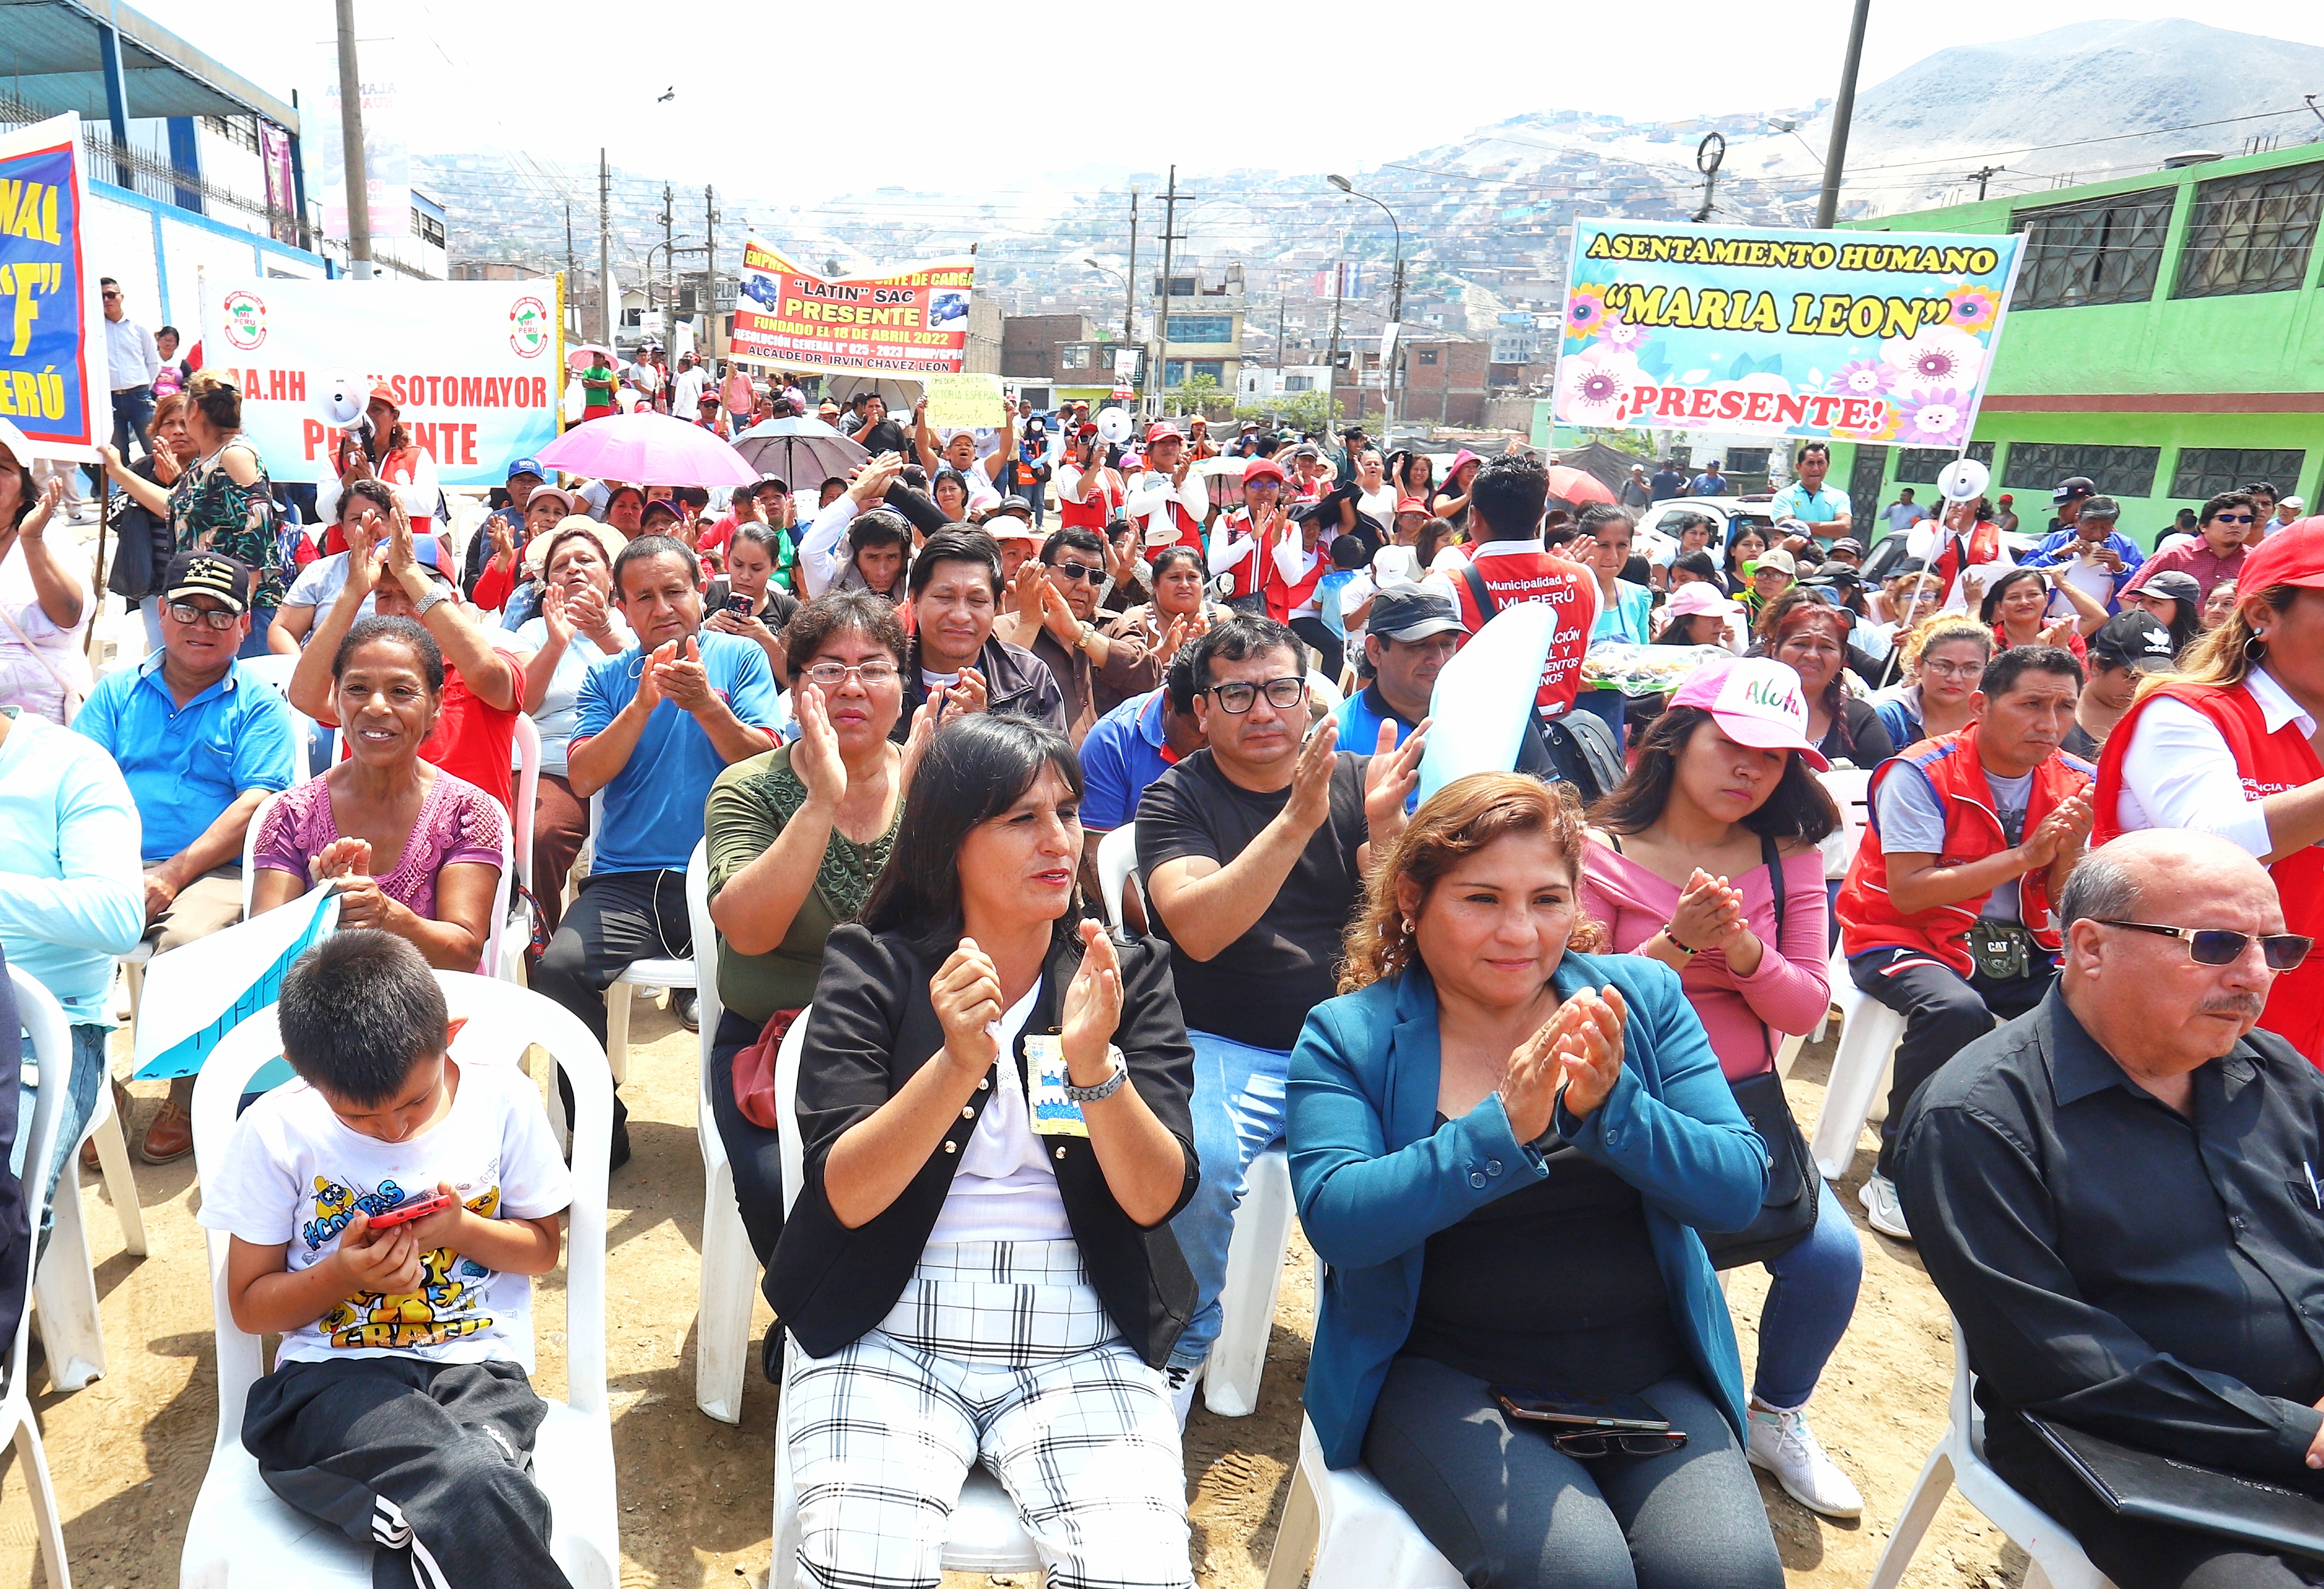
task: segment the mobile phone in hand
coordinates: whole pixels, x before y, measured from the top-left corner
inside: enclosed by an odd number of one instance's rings
[[[401,1204],[370,1219],[368,1228],[376,1230],[407,1225],[456,1206],[457,1199],[450,1194],[438,1190]]]
[[[746,593],[731,593],[726,602],[726,610],[738,616],[747,617],[751,614],[754,600]]]

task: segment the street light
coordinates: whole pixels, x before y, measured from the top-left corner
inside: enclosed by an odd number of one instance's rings
[[[1333,173],[1327,179],[1333,187],[1351,196],[1375,204],[1389,218],[1396,240],[1390,320],[1397,327],[1397,343],[1388,361],[1387,394],[1384,400],[1384,433],[1392,429],[1396,420],[1396,405],[1400,388],[1400,372],[1402,363],[1401,307],[1405,279],[1400,225],[1391,208],[1382,200],[1355,189],[1348,177]]]
[[[1132,347],[1135,342],[1134,323],[1134,281],[1129,271],[1116,270],[1099,262],[1093,253],[1085,253],[1074,262],[1107,276],[1116,278],[1121,282],[1125,294],[1125,305],[1123,328],[1123,346]],[[1142,390],[1142,375],[1137,388]]]

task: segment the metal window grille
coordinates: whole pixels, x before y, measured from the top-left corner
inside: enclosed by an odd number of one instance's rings
[[[2153,297],[2176,189],[2164,188],[2072,205],[2015,212],[2012,225],[2027,236],[2026,251],[2012,307],[2024,309],[2144,300]]]
[[[2261,480],[2274,482],[2281,492],[2292,491],[2305,463],[2303,449],[2181,448],[2177,456],[2170,495],[2174,499],[2200,500]]]
[[[2048,490],[2062,480],[2079,476],[2092,479],[2100,493],[2120,497],[2144,498],[2152,496],[2160,457],[2160,447],[2080,445],[2014,441],[2009,448],[2001,484],[2009,489]]]
[[[2298,289],[2304,281],[2324,200],[2324,161],[2198,184],[2172,296],[2185,298]]]

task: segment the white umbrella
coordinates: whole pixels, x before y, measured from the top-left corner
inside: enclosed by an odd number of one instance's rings
[[[868,460],[868,449],[826,423],[814,418],[788,417],[762,421],[733,439],[732,446],[760,474],[778,473],[796,490],[813,488],[827,478],[842,478]],[[802,455],[808,458],[807,473],[803,475],[796,460]]]

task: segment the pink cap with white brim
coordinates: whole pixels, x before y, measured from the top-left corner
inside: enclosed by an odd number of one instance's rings
[[[1694,673],[1669,700],[1668,707],[1692,706],[1708,711],[1729,739],[1754,749],[1796,750],[1817,771],[1829,770],[1830,763],[1808,735],[1808,715],[1802,682],[1793,667],[1770,658],[1748,657],[1711,664]]]

